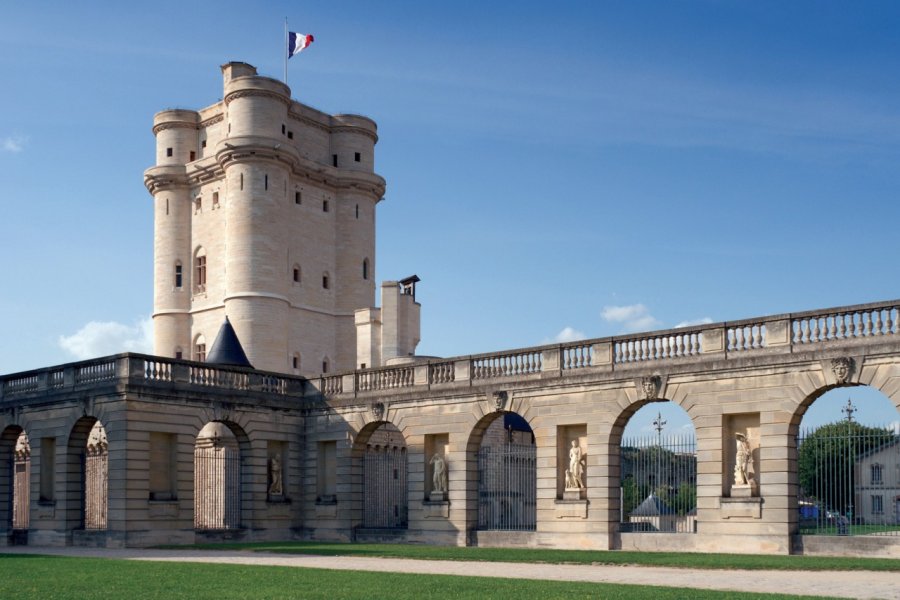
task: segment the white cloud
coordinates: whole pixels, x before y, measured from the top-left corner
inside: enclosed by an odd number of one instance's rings
[[[661,322],[651,315],[645,305],[641,304],[633,304],[635,305],[617,306],[604,306],[601,312],[602,318],[609,322],[619,324],[624,332],[632,332],[652,330],[660,326]]]
[[[137,322],[131,326],[116,322],[107,322],[91,321],[71,336],[59,336],[58,343],[60,347],[77,359],[82,360],[124,352],[133,352],[148,353],[152,352],[152,319],[148,317]]]
[[[24,151],[24,146],[27,139],[22,136],[7,136],[7,137],[0,139],[0,149],[6,152],[17,153]]]
[[[584,333],[571,327],[567,326],[560,331],[553,339],[552,341],[558,343],[562,343],[583,340],[587,337]]]
[[[677,328],[692,326],[697,325],[701,325],[713,323],[713,320],[709,317],[703,317],[701,318],[682,321],[675,325],[674,327]]]

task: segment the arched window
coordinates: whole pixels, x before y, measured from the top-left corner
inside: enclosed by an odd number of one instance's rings
[[[194,267],[194,291],[199,293],[200,292],[206,292],[207,259],[204,249],[201,247],[197,249],[195,254]]]
[[[194,353],[193,360],[200,362],[205,362],[206,358],[206,345],[204,336],[200,334],[196,336],[194,343]]]
[[[366,257],[363,261],[362,266],[362,275],[363,279],[367,280],[369,276],[369,262],[367,258]]]

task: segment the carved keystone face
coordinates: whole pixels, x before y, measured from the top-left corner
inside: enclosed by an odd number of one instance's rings
[[[372,411],[374,416],[376,420],[382,420],[384,416],[385,408],[383,403],[378,402],[372,405]]]
[[[832,370],[838,384],[842,384],[848,381],[852,368],[852,360],[845,357],[832,359]]]
[[[641,381],[641,387],[643,398],[647,400],[652,400],[657,398],[658,388],[658,377],[644,377]]]

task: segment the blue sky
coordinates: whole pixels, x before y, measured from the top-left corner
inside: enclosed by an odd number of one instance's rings
[[[283,17],[289,17],[292,29],[315,34],[315,45],[291,62],[288,79],[297,99],[328,112],[359,112],[379,123],[376,170],[388,180],[387,201],[379,206],[377,279],[396,279],[416,272],[423,309],[421,354],[449,356],[531,345],[577,336],[596,337],[707,319],[716,321],[895,298],[900,267],[895,248],[900,180],[900,4],[889,2],[419,2],[11,3],[0,12],[0,62],[4,93],[0,95],[0,374],[141,346],[152,302],[152,211],[141,173],[154,162],[152,114],[167,107],[205,107],[221,97],[220,63],[244,59],[275,78],[282,75]]]

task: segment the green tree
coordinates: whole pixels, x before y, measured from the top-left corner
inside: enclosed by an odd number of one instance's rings
[[[854,463],[864,454],[896,439],[895,435],[889,430],[861,425],[855,422],[840,421],[821,426],[805,437],[799,447],[798,473],[801,492],[801,496],[816,500],[822,510],[833,511],[846,515],[852,505],[856,485]]]

